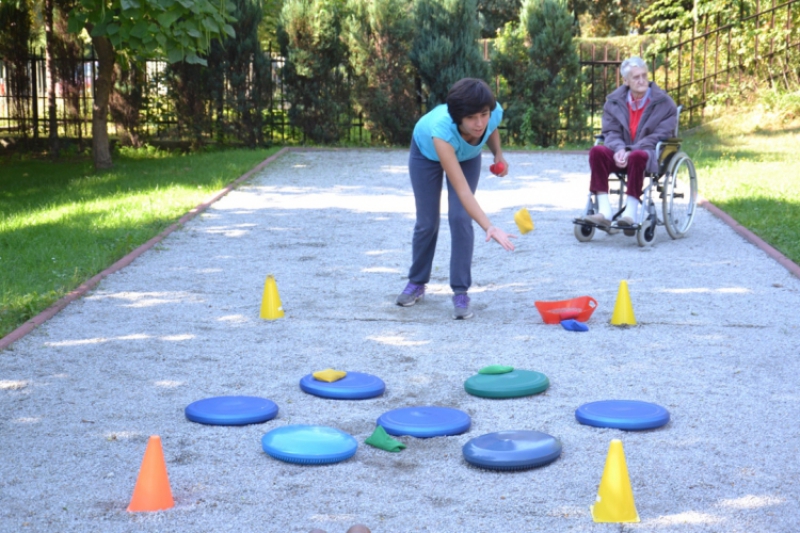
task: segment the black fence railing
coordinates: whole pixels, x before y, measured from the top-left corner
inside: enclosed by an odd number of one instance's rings
[[[643,40],[634,50],[627,49],[625,54],[637,53],[647,60],[654,80],[683,107],[682,126],[694,126],[704,121],[708,109],[732,103],[754,83],[797,85],[800,74],[800,0],[756,0],[753,13],[708,14],[697,17],[692,27]],[[47,91],[49,80],[42,51],[36,50],[23,67],[0,62],[0,134],[45,139],[49,134]],[[167,65],[162,61],[148,61],[139,80],[143,96],[138,126],[144,139],[185,140],[196,134],[176,110],[165,75]],[[599,130],[603,104],[607,95],[622,82],[618,68],[625,57],[617,46],[580,43],[580,62],[583,71],[581,97],[588,119],[579,141],[588,139]],[[85,56],[79,59],[72,75],[55,83],[56,125],[59,136],[81,139],[90,137],[93,93],[97,65],[92,50],[86,50]],[[285,58],[268,49],[264,54],[269,60],[270,92],[263,120],[263,138],[274,143],[295,143],[305,141],[302,132],[290,124],[282,70]],[[207,101],[202,140],[225,142],[224,132],[235,128],[236,114],[234,110]],[[344,122],[348,142],[369,143],[369,135],[360,116],[353,114],[337,118]],[[124,124],[110,119],[109,132],[124,136]],[[24,83],[10,83],[14,67],[17,81],[21,70],[27,78]],[[420,100],[418,112],[424,111]]]

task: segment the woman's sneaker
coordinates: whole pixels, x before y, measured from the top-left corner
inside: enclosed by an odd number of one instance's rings
[[[461,320],[471,318],[473,314],[469,307],[470,299],[466,293],[455,294],[453,298],[454,309],[453,318],[457,320]]]
[[[396,301],[397,305],[406,307],[414,305],[418,300],[423,298],[425,293],[425,284],[420,285],[409,282],[401,294],[398,296]]]

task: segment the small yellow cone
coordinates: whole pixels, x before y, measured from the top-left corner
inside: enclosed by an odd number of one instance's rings
[[[260,312],[260,318],[268,320],[275,320],[284,316],[284,312],[278,291],[276,282],[273,275],[268,275],[265,285]]]
[[[616,302],[610,323],[617,326],[622,325],[630,325],[634,326],[637,324],[632,305],[626,280],[621,280],[619,288]]]
[[[519,229],[521,234],[525,234],[533,230],[534,230],[534,224],[531,217],[529,212],[526,208],[522,208],[515,213],[514,219]]]
[[[631,522],[640,522],[634,500],[622,443],[618,438],[611,441],[608,454],[598,492],[596,503],[590,508],[594,522],[612,523]]]

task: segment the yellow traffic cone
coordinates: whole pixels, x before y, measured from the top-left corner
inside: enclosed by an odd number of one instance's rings
[[[260,318],[268,320],[274,320],[284,316],[284,312],[278,291],[276,282],[273,275],[268,275],[266,281],[262,301],[260,312]]]
[[[622,443],[619,439],[615,439],[611,441],[608,454],[598,492],[596,503],[590,508],[594,522],[612,523],[631,522],[639,522],[640,520],[636,509],[632,491]]]
[[[626,280],[621,280],[619,288],[616,302],[610,323],[617,326],[622,325],[635,325],[637,324],[632,305]]]

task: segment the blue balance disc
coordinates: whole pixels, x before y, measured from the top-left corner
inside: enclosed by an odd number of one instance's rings
[[[562,454],[562,446],[560,441],[554,437],[538,431],[519,430],[515,431],[504,431],[483,435],[472,439],[465,444],[462,449],[465,460],[471,464],[483,468],[497,470],[518,470],[542,466],[555,460]]]
[[[670,418],[669,412],[664,408],[656,404],[641,401],[627,400],[607,400],[584,404],[577,409],[575,413],[576,419],[583,424],[597,427],[612,428],[627,430],[642,430],[658,428],[668,423]]]
[[[471,424],[471,419],[467,413],[453,408],[429,406],[401,408],[389,411],[380,416],[376,424],[382,426],[388,434],[396,436],[411,436],[421,438],[456,435],[466,432]]]
[[[333,382],[327,382],[315,379],[312,374],[305,375],[300,381],[300,386],[303,391],[320,397],[336,399],[365,399],[380,396],[385,390],[385,383],[378,377],[370,374],[348,371],[345,377]]]
[[[248,396],[219,396],[193,402],[185,408],[185,416],[191,421],[213,425],[242,425],[265,422],[274,418],[278,412],[278,407],[273,401],[264,398]]]
[[[542,373],[526,370],[514,370],[508,373],[498,374],[477,374],[467,379],[464,385],[466,391],[472,395],[489,398],[513,398],[538,394],[546,390],[549,386],[549,379]]]
[[[331,427],[311,425],[291,425],[274,429],[262,436],[262,448],[266,453],[275,458],[286,462],[302,464],[327,464],[339,462],[350,458],[355,454],[358,446],[356,439],[343,431]]]

